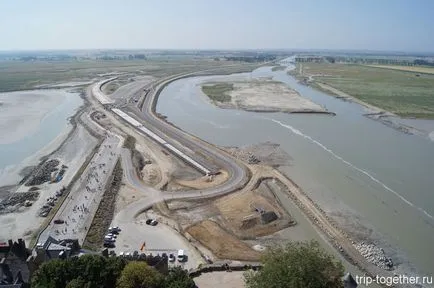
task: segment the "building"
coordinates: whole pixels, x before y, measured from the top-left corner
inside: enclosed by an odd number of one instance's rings
[[[28,248],[27,250],[24,240],[18,238],[18,242],[14,242],[10,240],[6,243],[0,243],[0,288],[16,288],[29,287],[30,272],[27,265],[27,260],[31,253],[31,252]]]
[[[31,276],[33,272],[37,270],[40,265],[45,262],[54,259],[65,259],[78,254],[80,251],[80,247],[77,239],[66,239],[58,240],[50,236],[49,236],[44,243],[38,243],[32,253],[27,260],[27,265]]]

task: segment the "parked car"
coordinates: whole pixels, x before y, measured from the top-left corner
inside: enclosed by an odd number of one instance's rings
[[[116,227],[109,227],[108,232],[114,234],[118,234],[121,230],[119,227],[115,226]]]
[[[104,243],[108,242],[106,243],[111,243],[116,241],[116,239],[110,236],[106,235],[104,238]]]
[[[186,260],[186,256],[184,250],[180,249],[179,251],[178,249],[178,253],[177,258],[179,262],[184,262]]]
[[[115,247],[115,243],[112,241],[104,241],[104,242],[103,246],[107,248],[113,248]]]
[[[169,256],[168,261],[171,262],[175,262],[176,259],[173,253],[170,253]]]
[[[117,237],[117,235],[116,234],[108,233],[106,236],[116,239]]]
[[[147,219],[145,223],[148,225],[155,226],[159,223],[158,222],[156,219],[152,219],[150,218],[151,219]]]
[[[64,224],[64,220],[58,219],[56,219],[52,222],[54,222],[54,224]]]

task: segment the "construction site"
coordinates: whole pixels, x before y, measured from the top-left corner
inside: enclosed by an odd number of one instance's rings
[[[0,203],[1,223],[11,237],[22,237],[36,247],[43,247],[63,239],[73,239],[83,248],[93,252],[108,248],[108,253],[128,257],[141,257],[145,255],[162,255],[167,258],[170,266],[181,266],[190,271],[206,265],[260,265],[261,256],[268,247],[283,244],[288,240],[303,241],[311,239],[311,235],[299,233],[306,225],[313,226],[315,231],[327,235],[330,245],[338,250],[347,263],[371,271],[377,271],[394,264],[383,254],[376,263],[368,263],[353,245],[352,240],[332,223],[324,212],[300,188],[277,168],[284,166],[291,166],[291,158],[279,145],[270,141],[241,147],[226,147],[213,145],[178,128],[154,110],[160,93],[172,81],[195,75],[191,72],[157,79],[147,76],[138,76],[129,82],[131,75],[118,74],[114,77],[94,82],[82,95],[85,105],[72,117],[73,128],[60,146],[29,172],[14,193]],[[212,72],[228,73],[242,68],[235,67]],[[25,219],[36,216],[36,220],[31,223]]]

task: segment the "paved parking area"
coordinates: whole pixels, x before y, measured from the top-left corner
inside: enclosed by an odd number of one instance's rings
[[[219,272],[203,273],[199,276],[193,279],[199,288],[212,288],[216,287],[235,288],[240,288],[245,287],[244,279],[243,274],[245,272],[239,271],[228,272],[224,271]]]
[[[161,222],[156,226],[150,226],[145,223],[146,219],[145,217],[136,218],[133,223],[122,223],[122,226],[112,223],[113,226],[119,226],[122,230],[117,236],[116,243],[116,247],[113,249],[118,256],[122,252],[131,254],[135,251],[142,253],[151,254],[155,255],[164,253],[168,254],[173,253],[176,257],[179,249],[183,249],[188,258],[186,262],[181,263],[177,261],[169,265],[178,265],[183,267],[188,270],[195,268],[201,263],[205,263],[200,255],[188,241],[171,228]],[[145,244],[143,250],[141,250],[143,243]]]

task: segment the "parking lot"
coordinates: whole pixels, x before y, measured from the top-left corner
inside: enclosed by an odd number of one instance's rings
[[[90,226],[104,192],[104,187],[112,172],[118,158],[120,152],[119,143],[119,139],[115,136],[108,134],[100,147],[99,151],[96,153],[80,178],[74,185],[71,191],[56,214],[53,220],[38,239],[38,243],[44,243],[49,235],[57,239],[78,239],[81,245]]]
[[[132,254],[135,250],[139,253],[153,254],[154,255],[165,253],[168,255],[173,254],[176,258],[179,250],[181,249],[185,251],[186,261],[182,262],[176,260],[173,262],[169,262],[169,265],[178,265],[183,267],[188,270],[195,268],[201,263],[205,263],[200,255],[189,242],[172,229],[163,223],[159,223],[155,226],[148,225],[145,223],[148,218],[144,217],[138,217],[134,223],[124,223],[119,227],[123,230],[118,234],[115,242],[115,246],[112,250],[118,255],[121,253],[125,254],[128,253]]]

